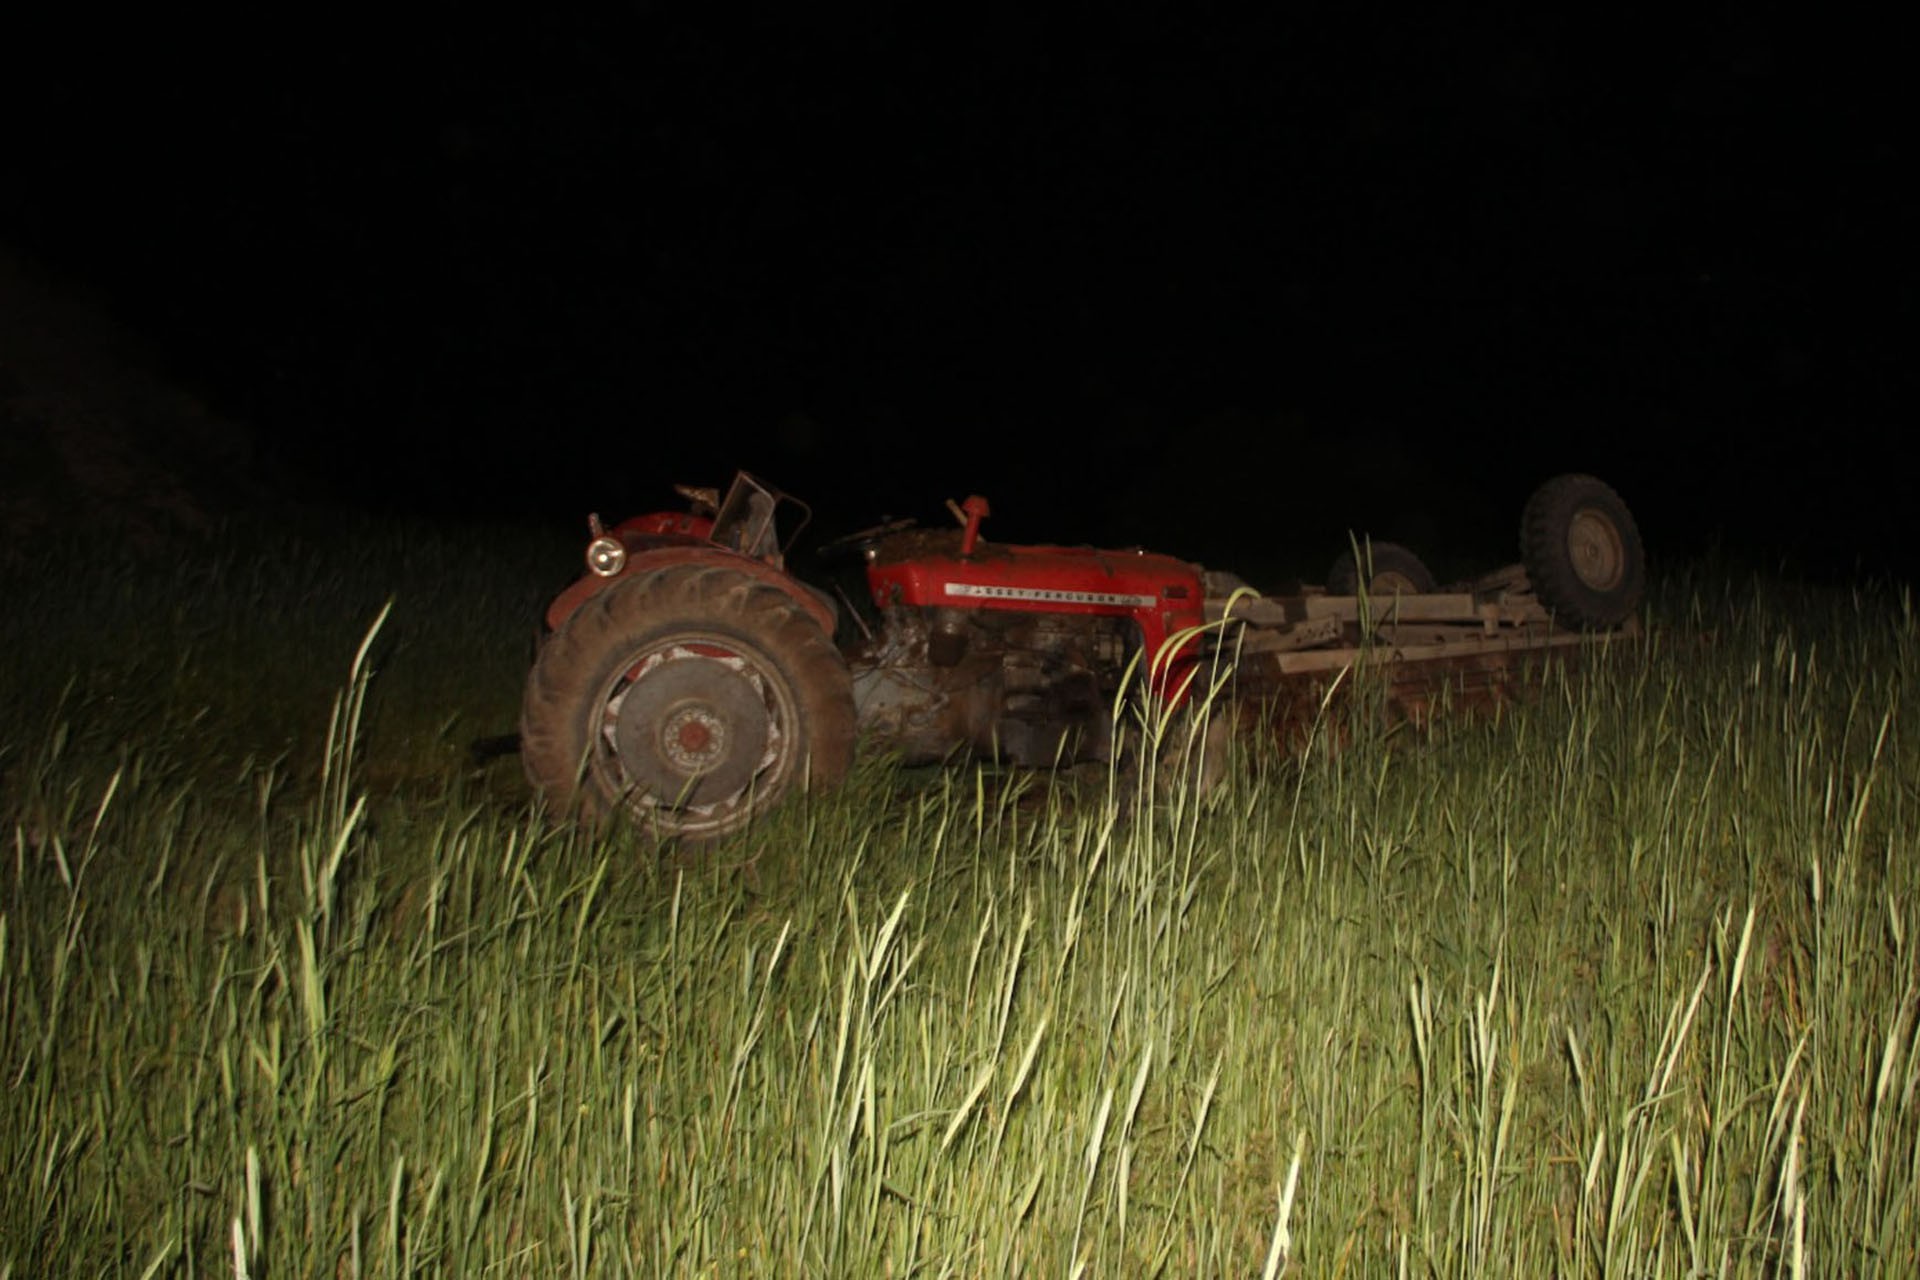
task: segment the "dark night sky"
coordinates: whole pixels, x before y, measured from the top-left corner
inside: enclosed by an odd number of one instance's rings
[[[1778,20],[1683,6],[1644,21],[1605,7],[1572,17],[1527,4],[1460,15],[1275,4],[1256,17],[1002,15],[898,6],[749,18],[718,7],[637,5],[591,18],[442,4],[383,21],[263,10],[254,27],[156,14],[139,27],[21,34],[6,55],[35,69],[9,80],[0,235],[97,289],[215,407],[246,422],[309,490],[356,502],[538,520],[656,506],[674,480],[713,480],[742,464],[809,498],[838,529],[985,491],[1001,537],[1140,541],[1228,566],[1251,545],[1335,541],[1355,522],[1445,552],[1502,554],[1526,487],[1553,470],[1596,470],[1632,500],[1657,554],[1696,551],[1717,527],[1736,551],[1892,564],[1911,538],[1896,425],[1909,421],[1915,332],[1909,158],[1892,37],[1805,9]]]

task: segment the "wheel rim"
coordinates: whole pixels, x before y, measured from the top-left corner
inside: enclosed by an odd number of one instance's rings
[[[1583,509],[1575,514],[1570,522],[1567,541],[1570,565],[1585,587],[1600,592],[1610,591],[1618,586],[1624,577],[1626,558],[1623,542],[1613,521],[1597,511]]]
[[[682,636],[640,652],[608,683],[595,732],[593,767],[604,785],[641,820],[666,831],[715,833],[736,826],[779,793],[792,766],[788,745],[796,712],[783,681],[761,654],[732,640],[710,636]]]

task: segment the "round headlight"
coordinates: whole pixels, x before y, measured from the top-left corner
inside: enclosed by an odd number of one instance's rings
[[[615,537],[603,536],[593,540],[586,550],[586,561],[590,570],[597,575],[609,577],[619,575],[626,562],[627,554],[623,545]]]

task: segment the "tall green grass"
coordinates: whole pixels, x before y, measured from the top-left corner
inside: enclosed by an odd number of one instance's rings
[[[1912,677],[1920,635],[1907,596],[1673,583],[1642,638],[1615,643],[1496,718],[1389,730],[1357,700],[1328,708],[1300,755],[1235,743],[1228,784],[1208,799],[1143,778],[1137,793],[959,769],[915,785],[877,763],[733,841],[692,854],[564,828],[441,761],[437,783],[385,786],[379,704],[420,621],[397,570],[375,591],[356,575],[330,654],[332,688],[286,754],[240,759],[200,744],[194,727],[222,715],[153,688],[110,754],[89,727],[103,694],[85,679],[6,738],[9,861],[0,895],[0,1269],[9,1275],[1001,1275],[1908,1275],[1916,1265],[1920,1065]],[[433,723],[499,696],[453,669]]]

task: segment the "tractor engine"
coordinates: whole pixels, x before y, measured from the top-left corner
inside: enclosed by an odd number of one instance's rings
[[[936,763],[962,752],[1027,768],[1110,759],[1114,700],[1129,655],[1138,645],[1138,628],[1126,617],[1006,610],[996,611],[901,605],[884,611],[878,632],[849,656],[858,721],[875,748],[894,751],[908,764]]]

